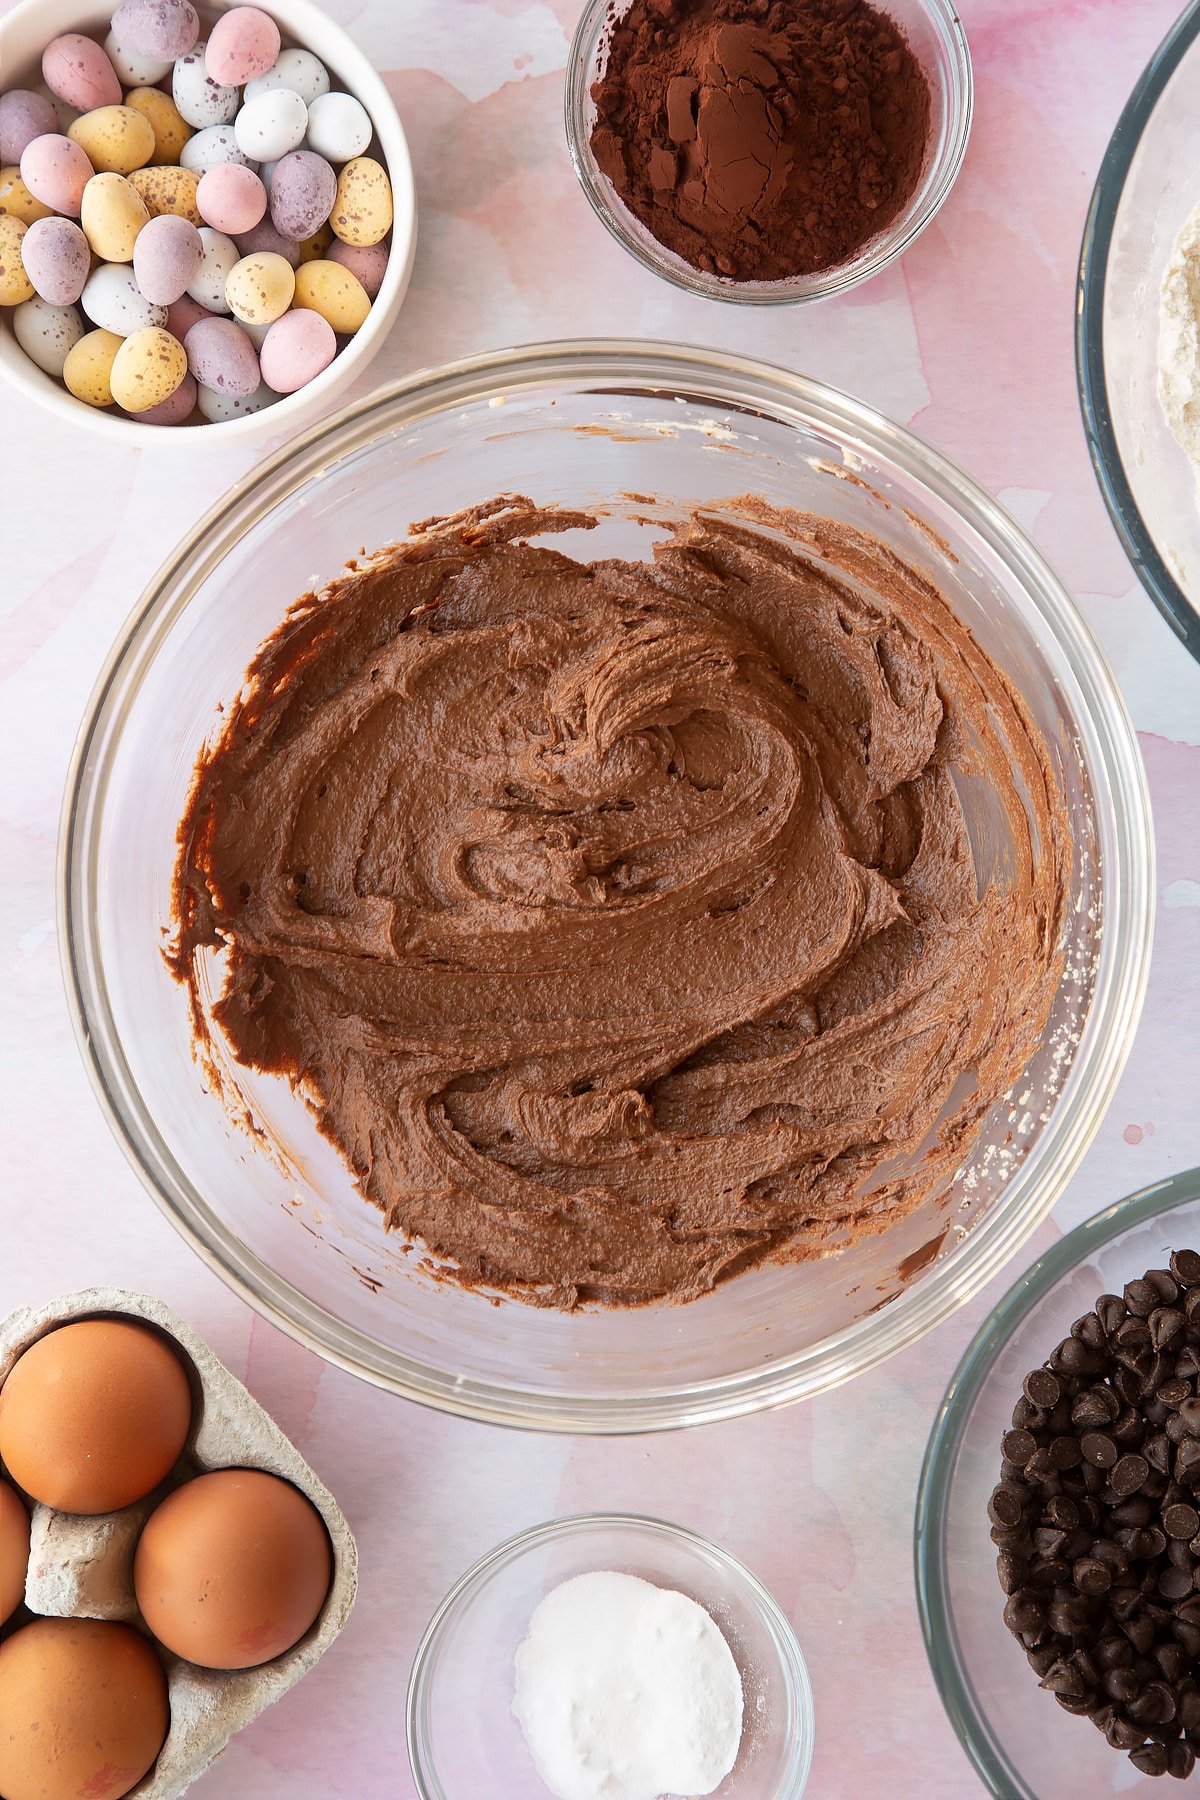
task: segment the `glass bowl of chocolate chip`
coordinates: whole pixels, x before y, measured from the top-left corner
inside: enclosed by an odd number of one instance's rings
[[[1200,1169],[1194,1169],[1122,1199],[1061,1239],[1023,1275],[986,1320],[951,1381],[930,1440],[918,1496],[915,1551],[918,1599],[931,1667],[959,1739],[990,1793],[1008,1800],[1056,1800],[1164,1792],[1160,1777],[1190,1778],[1200,1752]]]
[[[568,57],[565,106],[568,146],[580,183],[596,214],[622,246],[649,270],[697,296],[749,304],[792,304],[842,293],[890,264],[910,246],[943,205],[961,166],[971,127],[974,82],[966,37],[953,0],[701,0],[590,0],[580,19]]]

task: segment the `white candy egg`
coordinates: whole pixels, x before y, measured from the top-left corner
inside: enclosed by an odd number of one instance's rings
[[[199,42],[190,54],[175,60],[172,78],[172,96],[177,109],[187,123],[198,129],[230,122],[237,113],[241,94],[236,87],[223,86],[208,75],[205,63],[205,44]]]
[[[125,264],[100,264],[90,275],[83,289],[80,303],[84,312],[94,325],[122,337],[147,327],[165,327],[167,323],[167,307],[150,303],[140,292],[130,266]]]
[[[262,161],[277,161],[304,141],[309,111],[300,96],[292,90],[281,88],[269,91],[244,105],[236,116],[235,131],[239,147],[247,158]]]
[[[225,291],[229,274],[241,258],[237,246],[229,236],[205,225],[199,229],[204,248],[202,263],[195,277],[186,290],[188,296],[213,313],[228,314],[231,310],[227,301]]]
[[[172,70],[173,64],[170,60],[162,61],[141,56],[122,47],[117,41],[114,33],[110,31],[104,43],[104,49],[124,88],[155,86]]]
[[[251,395],[239,398],[199,385],[197,395],[197,405],[204,417],[211,422],[223,422],[255,413],[274,403],[280,397],[261,382],[259,386]]]
[[[255,168],[238,146],[233,124],[227,123],[198,130],[184,145],[180,153],[180,166],[199,172],[226,162]]]
[[[75,306],[54,306],[36,295],[13,309],[12,318],[14,333],[23,351],[45,373],[61,379],[66,356],[84,334],[85,328]]]
[[[245,85],[244,100],[249,102],[274,89],[285,88],[297,93],[308,106],[318,97],[330,91],[330,78],[324,66],[310,50],[286,48],[281,51],[274,66],[264,74],[254,78]]]
[[[307,147],[334,163],[348,162],[366,151],[372,139],[373,129],[371,119],[363,105],[351,95],[339,92],[331,92],[316,99],[309,108],[307,131]]]

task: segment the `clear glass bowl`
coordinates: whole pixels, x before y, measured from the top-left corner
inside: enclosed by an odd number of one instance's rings
[[[800,1800],[808,1778],[814,1738],[813,1698],[805,1663],[790,1624],[759,1580],[728,1552],[688,1531],[657,1519],[626,1515],[592,1514],[544,1524],[511,1539],[483,1557],[454,1586],[430,1621],[414,1659],[408,1693],[407,1728],[410,1763],[420,1800],[479,1800],[482,1795],[524,1796],[548,1793],[537,1775],[512,1710],[515,1652],[542,1597],[566,1579],[594,1570],[617,1570],[684,1593],[707,1610],[726,1638],[743,1680],[743,1736],[735,1768],[717,1790],[716,1800]]]
[[[1193,655],[1200,660],[1200,516],[1195,473],[1161,413],[1157,392],[1159,285],[1178,231],[1200,199],[1200,0],[1190,1],[1142,74],[1120,118],[1102,162],[1086,224],[1081,255],[1076,326],[1077,371],[1085,429],[1098,482],[1121,541],[1146,592]]]
[[[612,17],[627,7],[611,0],[589,0],[577,25],[567,60],[565,99],[567,141],[575,171],[593,210],[617,241],[647,269],[691,293],[707,298],[752,305],[796,304],[840,293],[873,276],[905,252],[939,211],[957,177],[966,150],[973,112],[973,75],[967,40],[953,0],[880,0],[881,8],[901,28],[929,81],[932,105],[930,142],[921,176],[908,202],[885,229],[865,244],[854,258],[832,268],[782,281],[751,283],[700,271],[660,243],[625,205],[596,162],[590,143],[596,112],[590,89],[605,68]]]
[[[1138,1191],[1067,1234],[1025,1272],[987,1319],[958,1366],[940,1408],[922,1471],[916,1510],[915,1559],[918,1604],[931,1668],[955,1730],[989,1793],[1005,1800],[1101,1800],[1103,1796],[1159,1796],[1177,1784],[1140,1776],[1126,1756],[1111,1749],[1089,1720],[1069,1716],[1043,1691],[1002,1617],[1004,1598],[995,1573],[996,1550],[990,1539],[986,1504],[999,1477],[1000,1442],[1027,1371],[1037,1368],[1103,1292],[1120,1292],[1126,1282],[1165,1263],[1172,1249],[1200,1246],[1200,1168]]]
[[[501,352],[419,375],[363,400],[266,461],[219,502],[156,576],[110,658],[80,734],[66,796],[61,850],[60,931],[66,982],[83,1055],[117,1135],[149,1189],[200,1255],[264,1315],[334,1362],[408,1397],[488,1421],[589,1433],[646,1430],[733,1416],[824,1390],[913,1342],[964,1302],[1009,1258],[1062,1192],[1100,1121],[1128,1052],[1143,996],[1152,928],[1153,844],[1143,770],[1117,686],[1073,603],[1019,528],[954,466],[875,412],[810,380],[713,351],[581,341]],[[867,528],[929,574],[1019,690],[1045,735],[1071,819],[1075,848],[1065,971],[1046,1031],[1022,1082],[985,1119],[955,1182],[901,1222],[818,1263],[748,1272],[688,1307],[566,1313],[489,1300],[430,1280],[354,1188],[346,1166],[281,1079],[229,1067],[261,1135],[251,1138],[209,1093],[193,1056],[187,1004],[161,959],[175,842],[197,750],[292,598],[336,575],[345,558],[403,535],[406,525],[516,488],[549,505],[606,508],[595,531],[555,539],[568,554],[643,556],[664,532],[630,516],[654,511],[668,521],[748,492]],[[988,835],[987,796],[968,797],[978,836]]]

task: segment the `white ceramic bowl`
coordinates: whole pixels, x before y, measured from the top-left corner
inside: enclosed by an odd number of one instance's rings
[[[416,242],[416,202],[411,160],[403,127],[382,79],[350,37],[310,0],[265,0],[264,8],[277,20],[285,45],[312,50],[328,68],[336,86],[357,96],[370,115],[375,131],[374,151],[388,170],[394,201],[392,248],[383,283],[365,323],[325,370],[305,387],[257,413],[225,422],[170,427],[144,424],[114,409],[100,410],[76,399],[60,382],[30,361],[15,339],[6,308],[0,314],[0,373],[20,391],[58,416],[67,427],[82,425],[126,446],[221,445],[259,441],[298,429],[334,404],[379,350],[397,315],[410,280]],[[116,0],[23,0],[0,23],[0,67],[4,89],[41,85],[40,62],[45,45],[64,32],[77,31],[103,42]],[[202,34],[228,5],[199,5]]]

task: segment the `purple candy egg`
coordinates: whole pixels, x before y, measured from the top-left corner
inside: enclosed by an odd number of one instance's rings
[[[182,425],[196,408],[198,387],[194,377],[188,372],[179,386],[168,398],[153,407],[134,415],[139,423],[168,426]]]
[[[268,215],[249,231],[234,234],[236,245],[242,257],[264,252],[278,254],[284,257],[295,270],[300,264],[300,246],[297,241],[284,237]]]
[[[261,371],[264,382],[277,393],[289,394],[304,386],[322,372],[335,357],[337,346],[333,329],[321,315],[309,309],[300,309],[287,312],[270,326],[261,348]]]
[[[91,254],[87,239],[79,226],[68,218],[52,217],[39,220],[30,225],[21,244],[21,255],[26,272],[36,291],[44,300],[55,306],[72,306],[81,295],[91,269]]]
[[[325,159],[310,151],[296,150],[284,156],[276,165],[270,183],[271,218],[277,230],[288,239],[301,240],[313,235],[328,218],[333,208],[337,189],[337,179],[331,166]]]
[[[123,49],[156,60],[173,60],[190,52],[199,37],[199,19],[194,6],[187,0],[121,0],[112,17],[112,34]]]
[[[82,112],[121,103],[123,95],[119,77],[101,46],[91,39],[75,33],[68,33],[54,39],[47,45],[42,58],[42,73],[47,86],[55,97]]]
[[[335,238],[325,254],[328,260],[336,262],[347,269],[358,279],[370,299],[374,299],[380,290],[390,255],[390,240],[367,246],[349,245]]]
[[[239,164],[225,163],[209,167],[201,177],[196,194],[196,203],[202,217],[207,224],[227,234],[237,234],[250,231],[262,221],[267,209],[267,192],[261,180],[252,170]]]
[[[243,6],[231,9],[217,20],[207,41],[205,60],[209,74],[220,84],[240,86],[265,73],[274,66],[281,48],[280,31],[274,20],[257,7]]]
[[[170,306],[180,299],[198,272],[203,256],[203,241],[196,227],[184,218],[164,213],[151,219],[138,234],[134,244],[133,265],[135,280],[143,296],[154,304]]]
[[[14,89],[0,96],[0,165],[17,165],[27,145],[37,136],[58,133],[58,122],[54,107],[46,96],[29,90]]]
[[[73,140],[55,132],[35,138],[26,147],[20,161],[21,178],[33,196],[58,213],[78,218],[82,205],[83,189],[94,173],[92,164],[82,149]]]
[[[235,398],[244,398],[254,392],[260,381],[259,359],[251,342],[238,325],[228,318],[210,317],[192,326],[185,340],[189,371],[201,385]]]

